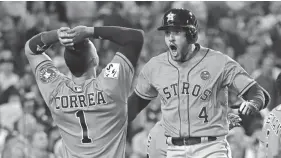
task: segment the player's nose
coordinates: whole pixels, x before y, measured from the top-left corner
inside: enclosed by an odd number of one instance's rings
[[[171,41],[171,42],[175,40],[175,36],[174,33],[170,33],[169,36],[169,41]]]

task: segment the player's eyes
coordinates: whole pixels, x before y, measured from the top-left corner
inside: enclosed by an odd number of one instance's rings
[[[165,35],[170,35],[172,33],[169,31],[165,31]]]

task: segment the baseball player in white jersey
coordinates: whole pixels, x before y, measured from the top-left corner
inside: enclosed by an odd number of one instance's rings
[[[266,158],[277,158],[281,157],[281,105],[279,105],[276,107],[269,113],[264,122],[262,133],[262,135],[260,138],[260,144],[259,157]],[[280,73],[277,78],[276,83],[278,91],[278,95],[280,96],[281,94],[281,73]]]
[[[54,121],[58,127],[62,137],[63,149],[63,158],[111,158],[116,157],[121,158],[125,158],[125,152],[127,125],[127,98],[129,94],[134,73],[134,69],[143,44],[143,31],[129,28],[115,27],[92,27],[78,26],[72,29],[66,28],[41,33],[36,35],[27,42],[25,46],[25,52],[34,73],[39,88],[42,95],[52,114]],[[112,60],[102,71],[99,76],[95,76],[95,67],[98,66],[98,56],[94,45],[86,38],[91,37],[105,39],[115,42],[121,47]],[[64,55],[66,63],[72,74],[72,79],[59,72],[49,57],[45,52],[52,44],[59,41],[67,48]]]
[[[160,148],[165,148],[167,149],[155,150],[161,153],[149,153],[153,150],[148,150],[148,157],[157,157],[149,155],[158,155],[158,157],[179,158],[224,158],[231,157],[231,152],[228,144],[225,138],[229,131],[229,127],[227,117],[228,107],[228,89],[234,89],[245,101],[240,107],[239,112],[245,116],[263,109],[270,99],[267,92],[256,83],[238,63],[226,55],[219,52],[202,46],[196,43],[198,36],[198,26],[196,18],[194,14],[188,10],[184,9],[172,9],[164,14],[163,25],[157,29],[165,31],[165,42],[168,48],[168,51],[152,58],[143,68],[139,76],[137,85],[134,92],[129,98],[128,103],[129,117],[129,121],[135,118],[136,114],[149,104],[150,101],[158,96],[161,98],[161,104],[162,118],[159,124],[156,125],[159,132],[156,136],[165,139],[155,143],[156,147],[152,145],[153,139],[159,140],[153,137],[153,130],[151,136],[151,141],[149,147]],[[163,145],[164,140],[167,145]],[[164,152],[161,152],[166,150],[166,156]]]

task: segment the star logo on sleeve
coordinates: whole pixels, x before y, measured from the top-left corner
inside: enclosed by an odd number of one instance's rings
[[[41,82],[45,83],[49,83],[56,79],[57,75],[58,77],[56,70],[51,67],[44,67],[46,68],[42,68],[39,73],[39,78]]]

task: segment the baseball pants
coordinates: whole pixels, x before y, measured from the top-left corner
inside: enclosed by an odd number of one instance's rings
[[[166,142],[166,137],[164,133],[165,133],[164,127],[162,126],[160,122],[157,122],[154,127],[150,130],[150,132],[148,136],[147,153],[147,158],[166,158],[167,154],[167,151],[168,145]]]
[[[167,158],[231,158],[231,152],[230,147],[228,143],[225,138],[223,138],[218,140],[202,143],[193,145],[189,145],[177,146],[169,143],[167,150]]]

